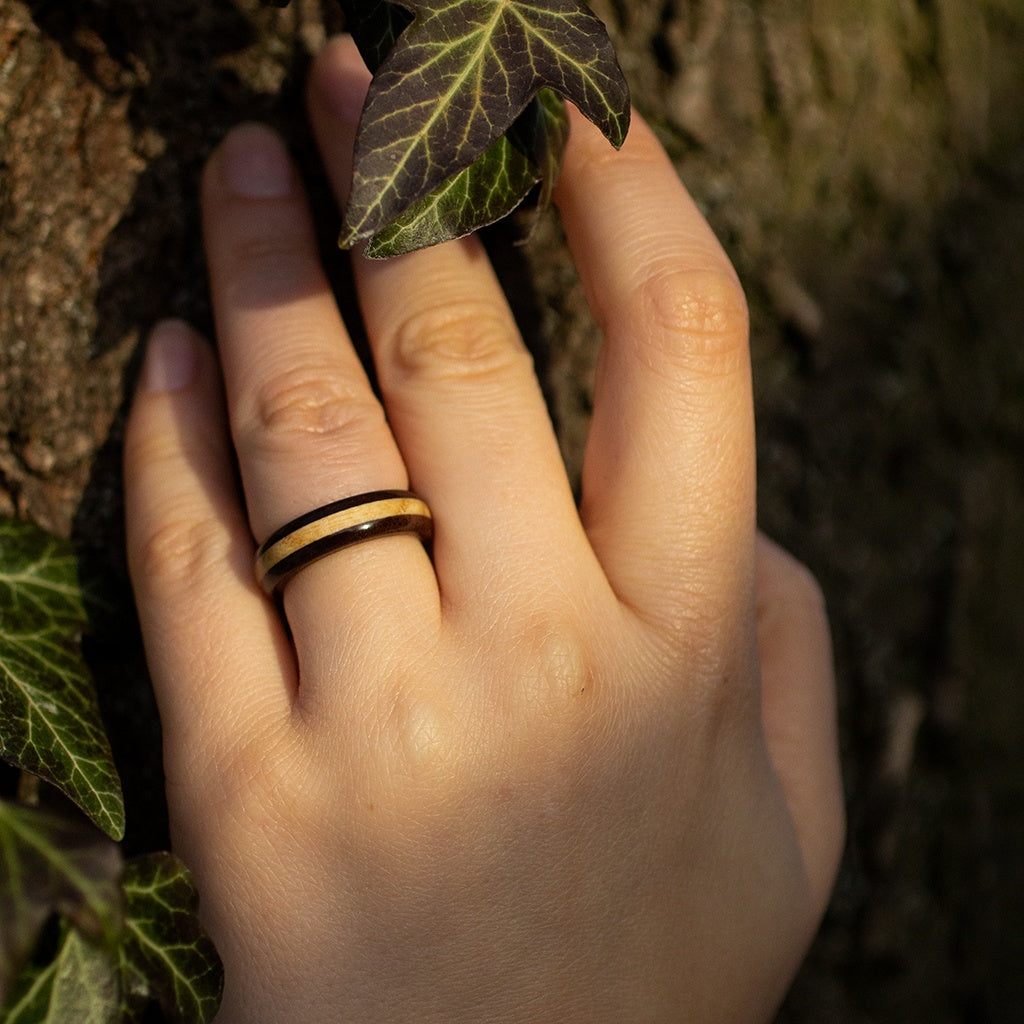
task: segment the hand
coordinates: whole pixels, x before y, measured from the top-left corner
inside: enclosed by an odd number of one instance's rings
[[[299,179],[275,136],[257,125],[237,129],[211,158],[203,184],[204,221],[220,360],[180,322],[154,331],[126,437],[127,545],[162,724],[173,841],[198,878],[203,916],[227,967],[222,1022],[559,1022],[737,1022],[769,1019],[798,965],[827,902],[843,837],[830,650],[820,593],[806,571],[755,531],[752,408],[744,299],[733,270],[647,127],[639,122],[619,155],[577,116],[557,200],[593,310],[606,335],[577,510],[530,360],[480,245],[473,238],[378,265],[356,257],[357,284],[385,407],[374,398],[321,271]],[[253,577],[254,546],[283,523],[328,501],[366,491],[411,487],[432,506],[436,530],[431,552],[410,534],[378,538],[305,567],[283,590],[288,629]],[[319,57],[310,81],[310,112],[328,171],[342,193],[366,74],[344,38]]]

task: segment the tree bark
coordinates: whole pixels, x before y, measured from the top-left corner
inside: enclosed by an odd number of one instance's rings
[[[1013,1020],[1024,997],[1017,968],[1024,952],[1024,796],[1021,583],[1024,575],[1024,332],[1019,298],[1024,292],[1024,12],[1018,0],[594,0],[617,42],[639,108],[651,119],[742,274],[751,302],[759,426],[761,522],[814,566],[828,592],[836,634],[852,827],[850,854],[829,920],[782,1016],[789,1021]],[[130,622],[121,540],[119,437],[138,343],[155,319],[174,314],[210,326],[195,203],[201,161],[232,123],[257,116],[280,126],[310,175],[328,262],[348,304],[345,260],[331,245],[338,227],[300,114],[302,79],[311,54],[342,23],[334,0],[295,0],[283,11],[249,0],[0,0],[0,514],[27,517],[76,540],[87,571],[109,576]],[[579,472],[598,335],[588,316],[555,219],[549,217],[532,247],[513,250],[500,230],[493,235],[496,257],[538,357],[571,474]],[[108,696],[112,727],[153,713],[144,699]],[[106,672],[122,655],[120,636],[97,659]]]

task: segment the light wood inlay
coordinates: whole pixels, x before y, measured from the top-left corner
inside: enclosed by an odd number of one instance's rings
[[[367,523],[404,516],[431,518],[430,510],[424,501],[413,496],[382,499],[364,503],[326,515],[287,534],[259,554],[256,563],[257,576],[261,581],[282,560],[320,540]]]

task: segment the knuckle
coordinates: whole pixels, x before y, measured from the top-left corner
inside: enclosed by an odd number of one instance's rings
[[[423,307],[405,317],[393,333],[391,349],[393,371],[403,379],[419,378],[435,382],[460,383],[498,378],[530,364],[530,357],[518,340],[506,313],[491,302],[482,301],[439,304]]]
[[[149,424],[142,424],[134,409],[130,416],[127,429],[125,433],[123,453],[126,473],[126,483],[134,483],[144,470],[152,470],[156,479],[173,472],[179,460],[179,439],[165,430],[149,428]]]
[[[726,267],[697,269],[672,264],[656,266],[648,271],[639,289],[640,322],[649,325],[652,343],[662,350],[657,355],[686,370],[709,376],[728,375],[745,366],[747,360],[748,330],[748,309],[742,287]]]
[[[215,571],[222,571],[230,558],[231,539],[224,527],[216,521],[179,515],[164,522],[152,530],[140,543],[135,560],[135,579],[151,589],[156,586],[164,588],[191,588]]]
[[[270,265],[276,268],[283,262],[304,265],[313,265],[313,260],[309,245],[309,239],[304,235],[282,232],[270,232],[255,229],[262,226],[258,225],[252,229],[240,232],[233,242],[231,249],[233,259],[242,267],[258,267]]]
[[[711,737],[756,713],[756,674],[751,671],[748,649],[735,643],[735,637],[744,635],[746,626],[743,610],[718,600],[707,600],[695,589],[670,621],[657,623],[653,632],[649,632],[652,656],[661,669],[651,697],[667,702],[667,708],[683,713],[696,738],[699,733]],[[684,689],[678,686],[680,678],[687,680]]]
[[[517,648],[525,653],[518,666],[517,681],[520,694],[527,706],[532,705],[539,711],[548,714],[554,705],[571,708],[576,698],[588,695],[593,686],[594,676],[586,645],[578,630],[565,624],[550,621],[536,626],[521,637]]]
[[[491,642],[500,645],[500,654],[487,643],[469,657],[468,667],[479,672],[481,664],[500,663],[500,675],[482,671],[495,688],[486,685],[475,695],[423,693],[413,677],[403,674],[383,689],[386,699],[377,702],[368,736],[373,756],[388,758],[390,764],[434,785],[443,779],[448,786],[475,785],[482,773],[495,766],[495,757],[507,769],[515,759],[515,751],[535,749],[539,743],[553,749],[571,740],[580,717],[589,713],[596,692],[597,674],[586,630],[574,622],[536,614],[510,632],[501,629]]]
[[[411,772],[421,778],[436,779],[440,775],[450,774],[452,764],[459,752],[458,735],[450,708],[424,695],[414,694],[411,687],[404,687],[393,692],[387,706],[381,708],[373,730],[373,740],[376,750],[383,753],[394,763],[398,763],[406,773]]]
[[[251,404],[235,424],[235,431],[241,445],[258,450],[288,450],[312,438],[343,442],[354,449],[377,442],[382,431],[386,430],[383,409],[368,393],[363,395],[347,386],[330,369],[299,365],[283,371],[263,382],[254,396]]]
[[[316,242],[309,223],[305,217],[299,215],[291,205],[264,207],[255,215],[246,207],[240,210],[231,204],[216,212],[217,229],[214,233],[214,253],[234,270],[252,268],[277,271],[281,266],[298,266],[306,268],[319,268]]]

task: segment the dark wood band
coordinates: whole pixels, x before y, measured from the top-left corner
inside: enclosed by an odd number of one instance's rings
[[[414,533],[423,541],[431,539],[433,528],[432,516],[426,503],[410,491],[384,490],[357,495],[328,504],[296,518],[272,533],[257,550],[255,569],[261,587],[269,594],[275,594],[289,577],[312,562],[345,547],[379,537],[400,533]]]

